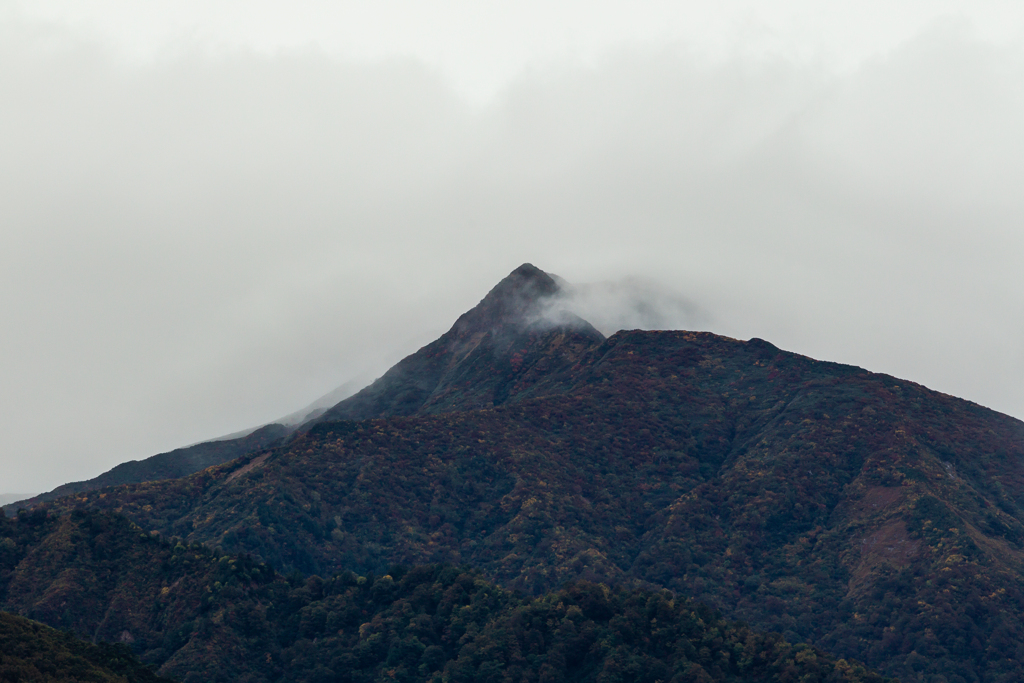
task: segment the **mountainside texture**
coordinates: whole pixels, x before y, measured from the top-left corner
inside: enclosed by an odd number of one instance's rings
[[[573,315],[553,309],[561,287],[556,280],[531,264],[524,264],[499,283],[477,306],[459,318],[451,330],[432,343],[400,362],[370,386],[325,412],[317,421],[356,420],[387,416],[400,416],[488,408],[535,395],[556,391],[560,381],[569,377],[585,352],[605,338],[587,322]]]
[[[58,631],[28,619],[0,611],[0,683],[169,683],[168,679],[158,677],[136,659],[127,647],[108,643],[92,644],[81,640],[68,633]]]
[[[561,287],[554,278],[528,263],[523,265],[499,283],[475,308],[460,317],[449,333],[405,359],[370,386],[327,410],[314,412],[317,421],[434,413],[494,406],[512,399],[555,390],[558,381],[576,364],[582,353],[605,338],[589,323],[554,306]],[[125,484],[179,478],[282,443],[293,429],[280,424],[268,424],[243,437],[206,442],[122,464],[90,480],[65,484],[51,491],[3,506],[9,515],[64,496]]]
[[[57,513],[86,507],[123,513],[145,530],[254,556],[284,571],[384,573],[393,564],[467,563],[506,588],[539,595],[575,579],[675,592],[721,609],[725,615],[870,665],[905,682],[1024,681],[1024,422],[893,377],[787,353],[762,340],[739,341],[706,333],[630,331],[604,338],[580,321],[546,315],[558,282],[524,265],[447,333],[284,444],[178,479],[123,486],[66,497],[51,504]]]
[[[243,437],[206,442],[149,457],[142,460],[122,463],[93,479],[61,485],[52,491],[44,493],[3,506],[7,514],[15,514],[19,508],[29,509],[38,505],[64,496],[97,490],[105,487],[183,477],[215,465],[224,463],[282,442],[291,430],[281,425],[271,423]]]
[[[812,683],[882,683],[883,677],[804,645],[792,646],[776,634],[760,634],[741,624],[727,622],[707,608],[664,592],[614,590],[582,582],[537,599],[525,599],[486,582],[475,572],[449,566],[395,567],[390,574],[358,576],[349,571],[328,579],[293,577],[289,580],[248,558],[217,554],[204,546],[164,540],[143,532],[120,515],[76,512],[58,519],[38,511],[0,522],[0,605],[102,641],[128,644],[163,674],[185,683],[228,681],[365,682],[387,680],[417,682],[524,681],[724,681],[797,680]],[[120,645],[91,645],[9,614],[0,613],[0,681],[159,681]]]

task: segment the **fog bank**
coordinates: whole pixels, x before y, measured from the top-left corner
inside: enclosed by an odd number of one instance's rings
[[[591,60],[556,60],[524,70],[484,103],[471,101],[435,66],[411,57],[344,60],[312,47],[276,51],[183,49],[162,59],[128,63],[104,45],[51,25],[6,15],[0,22],[0,330],[3,432],[0,459],[6,490],[41,490],[96,475],[116,464],[286,416],[354,377],[372,377],[442,333],[506,274],[527,260],[578,285],[574,306],[605,334],[619,327],[693,327],[740,338],[761,337],[786,350],[893,374],[1024,418],[1024,292],[1018,263],[1024,251],[1024,63],[1019,43],[981,40],[966,21],[945,20],[855,67],[835,68],[804,57],[737,53],[712,60],[683,44],[610,48]]]

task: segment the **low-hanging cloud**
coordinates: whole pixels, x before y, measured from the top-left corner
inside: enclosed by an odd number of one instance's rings
[[[607,337],[621,330],[653,330],[706,329],[711,322],[711,317],[694,303],[665,285],[654,281],[631,277],[618,280],[587,283],[570,283],[563,280],[558,294],[543,301],[537,316],[554,324],[565,324],[581,318]]]
[[[554,65],[525,73],[487,106],[469,106],[435,71],[411,59],[347,64],[310,50],[266,55],[188,51],[143,65],[126,65],[97,46],[54,29],[6,19],[0,22],[0,296],[4,430],[0,449],[6,489],[30,491],[93,475],[114,464],[278,418],[357,376],[372,377],[439,334],[514,267],[528,261],[580,285],[572,304],[604,333],[619,328],[699,327],[741,338],[759,336],[787,349],[901,376],[1024,417],[1024,300],[1018,264],[1023,248],[1024,72],[1019,47],[984,44],[957,22],[942,24],[854,71],[836,74],[812,62],[763,57],[707,62],[679,48],[611,52],[593,66]]]

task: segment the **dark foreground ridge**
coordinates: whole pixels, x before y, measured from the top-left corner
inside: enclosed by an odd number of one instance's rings
[[[557,301],[557,280],[540,278],[531,268],[500,285],[439,340],[415,353],[354,401],[340,403],[333,418],[380,415],[371,419],[328,419],[312,425],[276,446],[185,477],[78,494],[51,503],[54,514],[90,509],[124,513],[143,530],[254,558],[296,575],[385,574],[395,565],[468,564],[504,589],[540,597],[574,580],[653,591],[666,589],[721,610],[725,615],[849,660],[860,660],[905,682],[1024,681],[1024,422],[896,378],[789,353],[761,340],[740,341],[707,333],[628,331],[604,339],[568,317],[548,315]],[[55,553],[58,568],[72,555]]]
[[[185,683],[228,681],[363,682],[391,680],[411,682],[532,681],[688,681],[785,680],[881,683],[883,678],[856,665],[725,620],[707,608],[662,591],[624,590],[579,581],[540,598],[523,598],[489,583],[473,570],[451,566],[397,567],[383,575],[344,573],[331,578],[286,578],[247,558],[220,554],[203,546],[164,541],[140,531],[121,516],[80,512],[58,519],[34,512],[14,522],[0,519],[0,546],[9,549],[0,568],[0,595],[4,607],[50,623],[57,622],[86,637],[127,642],[163,674]],[[93,646],[0,612],[0,680],[157,681],[119,646]],[[93,676],[85,663],[60,661],[64,649],[126,677]],[[50,674],[51,678],[5,677],[5,671],[26,671],[29,664]],[[83,674],[64,679],[51,673],[72,667]]]
[[[5,612],[0,612],[0,681],[14,683],[41,681],[52,683],[170,683],[170,680],[158,676],[136,659],[131,650],[126,645],[106,643],[93,644],[82,640],[69,633],[55,630],[37,622]]]

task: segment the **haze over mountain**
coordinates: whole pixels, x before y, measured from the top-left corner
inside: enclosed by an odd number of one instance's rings
[[[604,336],[583,319],[559,307],[558,295],[563,291],[558,281],[531,264],[524,264],[499,283],[477,306],[460,317],[449,332],[395,366],[370,386],[326,411],[317,421],[358,420],[378,417],[436,413],[499,406],[513,399],[520,400],[534,393],[540,381],[549,393],[552,384],[575,368],[586,351],[604,340]]]
[[[17,493],[7,493],[3,494],[0,494],[0,506],[2,506],[17,502],[17,501],[24,500],[34,495],[35,494]]]
[[[428,8],[407,0],[369,4],[294,2],[281,9],[232,2],[4,0],[0,15],[0,166],[0,306],[4,429],[0,435],[4,491],[38,492],[91,477],[127,461],[268,423],[368,370],[370,380],[441,334],[504,274],[528,259],[577,283],[602,285],[642,276],[657,291],[692,300],[706,315],[700,322],[678,314],[654,327],[708,329],[736,338],[762,337],[797,353],[867,366],[1024,418],[1024,297],[1018,273],[1024,246],[1024,181],[1023,12],[1004,0],[880,3],[728,0],[715,3],[580,3],[575,0],[498,5],[456,0]],[[579,314],[605,335],[650,323]]]
[[[1013,680],[1024,672],[1024,422],[898,378],[788,353],[761,339],[741,341],[708,333],[625,331],[606,337],[551,305],[559,281],[526,264],[502,281],[446,334],[401,362],[377,381],[271,447],[181,478],[124,485],[60,498],[48,505],[54,513],[90,509],[122,513],[144,530],[258,558],[283,571],[328,575],[346,571],[385,573],[393,564],[469,563],[506,588],[540,595],[576,578],[628,586],[663,587],[708,603],[734,618],[867,664],[904,681]]]
[[[448,333],[395,366],[373,384],[356,393],[350,382],[296,413],[233,438],[225,437],[119,465],[94,479],[66,484],[38,496],[16,496],[2,503],[13,509],[32,506],[64,496],[111,486],[181,477],[281,443],[295,429],[313,420],[360,419],[390,415],[423,414],[498,405],[518,394],[529,395],[532,384],[542,379],[550,385],[552,378],[566,372],[586,349],[605,338],[588,323],[564,308],[563,285],[531,264],[524,264],[499,283],[479,304],[460,318]],[[340,394],[343,401],[325,405],[324,400]]]
[[[28,510],[0,515],[0,611],[0,675],[0,679],[148,677],[126,650],[180,683],[469,683],[683,683],[749,680],[863,683],[896,674],[905,683],[1024,682],[1024,431],[1024,332],[1024,4],[995,0],[812,3],[807,0],[481,3],[474,0],[252,3],[229,0],[0,0],[0,488],[39,493]],[[504,274],[528,259],[573,282],[524,266],[479,302]]]

